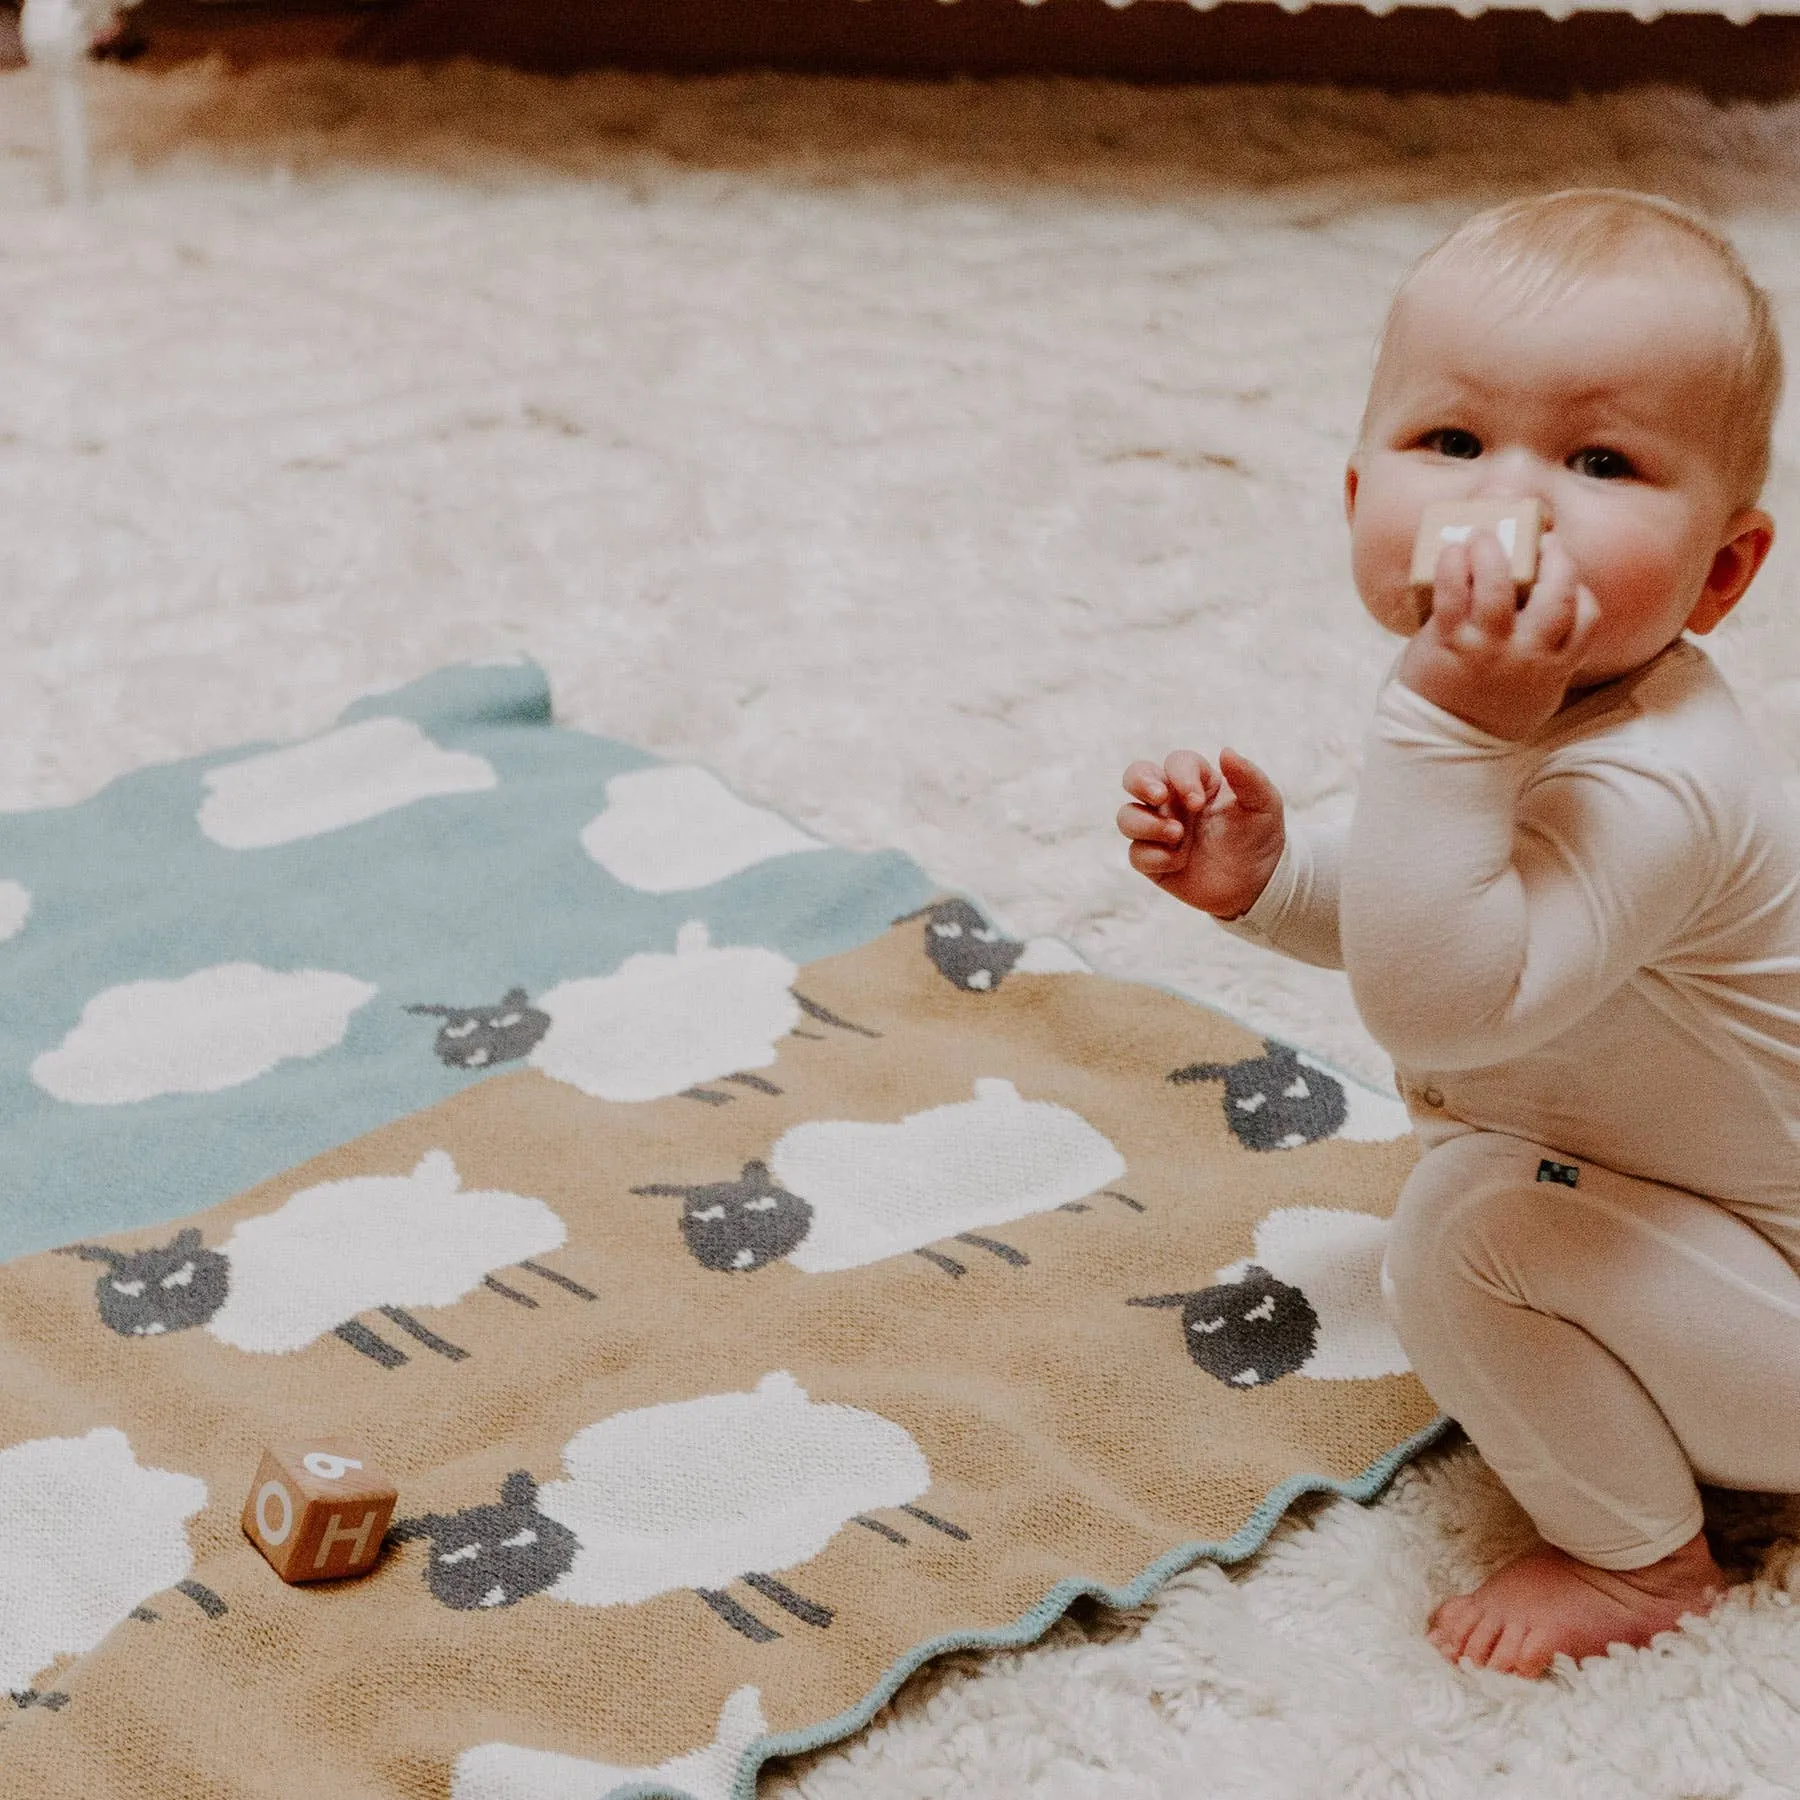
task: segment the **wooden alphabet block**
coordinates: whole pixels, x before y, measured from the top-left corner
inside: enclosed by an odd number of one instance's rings
[[[1536,578],[1539,541],[1542,529],[1542,509],[1538,500],[1531,498],[1517,501],[1476,501],[1434,504],[1425,508],[1415,541],[1410,574],[1410,590],[1421,624],[1431,612],[1437,560],[1444,544],[1464,541],[1477,529],[1493,530],[1509,558],[1520,605]]]
[[[243,1529],[282,1579],[293,1584],[363,1574],[375,1564],[398,1497],[395,1486],[361,1448],[338,1439],[320,1439],[266,1448],[243,1512]]]

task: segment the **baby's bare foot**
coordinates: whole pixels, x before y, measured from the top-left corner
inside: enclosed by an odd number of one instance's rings
[[[1473,1592],[1442,1603],[1427,1628],[1431,1642],[1453,1663],[1465,1657],[1480,1666],[1532,1678],[1543,1674],[1559,1651],[1576,1659],[1604,1652],[1611,1643],[1642,1647],[1660,1632],[1675,1627],[1684,1614],[1708,1612],[1727,1584],[1701,1533],[1667,1558],[1633,1571],[1610,1571],[1589,1565],[1544,1544],[1495,1573]]]

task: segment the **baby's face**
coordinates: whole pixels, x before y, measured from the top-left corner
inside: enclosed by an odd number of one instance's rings
[[[1435,270],[1419,277],[1400,303],[1362,437],[1345,479],[1355,580],[1364,603],[1379,623],[1405,636],[1418,628],[1407,585],[1413,544],[1423,510],[1431,502],[1534,497],[1598,604],[1600,619],[1572,686],[1590,686],[1643,664],[1688,626],[1711,628],[1704,597],[1716,554],[1757,514],[1735,509],[1720,449],[1733,422],[1726,417],[1727,375],[1740,338],[1731,295],[1675,268],[1656,274],[1629,265],[1590,280],[1544,310],[1522,311],[1497,303],[1471,270]]]

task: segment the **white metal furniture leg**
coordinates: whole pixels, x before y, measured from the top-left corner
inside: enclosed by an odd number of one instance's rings
[[[87,57],[96,29],[95,7],[80,0],[24,0],[19,31],[28,61],[47,76],[51,84],[60,188],[65,201],[83,203],[90,193],[89,135],[83,82]]]

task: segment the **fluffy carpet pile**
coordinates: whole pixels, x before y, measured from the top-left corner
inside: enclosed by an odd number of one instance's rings
[[[0,75],[0,806],[69,801],[142,762],[321,727],[355,694],[454,659],[528,650],[550,670],[563,718],[710,767],[834,843],[905,848],[943,882],[981,893],[1016,935],[1060,934],[1108,971],[1169,982],[1378,1077],[1340,978],[1277,962],[1177,909],[1127,872],[1111,824],[1118,771],[1132,755],[1228,741],[1266,761],[1300,810],[1344,805],[1386,640],[1359,615],[1348,580],[1338,492],[1379,315],[1405,263],[1469,209],[1514,191],[1596,181],[1659,188],[1722,216],[1793,327],[1800,322],[1800,106],[1725,109],[1670,91],[1557,104],[1290,89],[1145,92],[1065,81],[924,87],[768,78],[540,80],[458,66],[430,74],[313,66],[251,74],[99,75],[101,202],[84,216],[49,207],[45,99],[29,75]],[[1700,1629],[1533,1685],[1448,1670],[1419,1636],[1430,1602],[1519,1543],[1522,1519],[1466,1450],[1427,1456],[1378,1507],[1315,1507],[1246,1569],[1183,1576],[1141,1618],[1074,1621],[1036,1651],[942,1668],[916,1680],[863,1739],[765,1778],[764,1791],[812,1800],[948,1797],[1750,1800],[1800,1793],[1800,1640],[1792,1512],[1740,1504],[1720,1519],[1760,1573]],[[1716,652],[1784,769],[1800,760],[1798,576],[1785,542]],[[1784,530],[1800,530],[1792,421],[1767,499]]]

